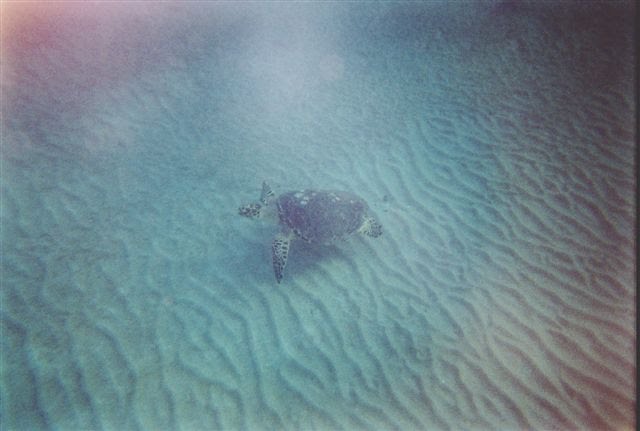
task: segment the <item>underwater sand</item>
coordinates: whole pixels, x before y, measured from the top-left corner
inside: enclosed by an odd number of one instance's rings
[[[82,4],[61,2],[44,6],[3,4],[1,208],[1,430],[399,429],[404,430],[635,429],[635,227],[633,2],[531,5],[515,3],[343,4],[120,3]],[[269,246],[279,227],[238,217],[237,207],[258,198],[262,180],[269,180],[277,193],[307,187],[349,190],[365,198],[385,230],[381,238],[356,237],[322,248],[294,242],[282,284],[275,284]]]

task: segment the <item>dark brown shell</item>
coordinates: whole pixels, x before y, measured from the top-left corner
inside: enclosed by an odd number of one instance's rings
[[[362,224],[363,218],[368,213],[368,206],[364,200],[348,192],[334,191],[303,190],[289,192],[279,196],[276,201],[280,223],[289,228],[299,237],[308,242],[329,242],[356,232]]]

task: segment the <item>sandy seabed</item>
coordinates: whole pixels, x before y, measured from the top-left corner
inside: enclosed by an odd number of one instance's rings
[[[634,98],[632,1],[609,4],[520,5],[507,3],[345,5],[308,3],[255,5],[159,4],[152,6],[59,3],[38,9],[3,5],[2,125],[1,422],[2,430],[402,429],[499,430],[532,429],[635,429]],[[237,206],[256,199],[265,178],[279,192],[308,187],[349,190],[366,199],[385,231],[380,238],[355,237],[326,247],[294,242],[283,282],[276,285],[271,266],[270,243],[279,227],[238,217]]]

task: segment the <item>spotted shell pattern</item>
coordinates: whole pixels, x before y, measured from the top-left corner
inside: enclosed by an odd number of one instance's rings
[[[281,224],[293,231],[296,236],[310,243],[319,243],[328,242],[345,237],[357,231],[361,226],[368,210],[366,202],[357,196],[346,192],[336,191],[301,190],[289,192],[279,196],[276,201],[279,220]]]

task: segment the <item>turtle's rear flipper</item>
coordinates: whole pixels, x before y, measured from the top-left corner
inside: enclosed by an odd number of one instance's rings
[[[361,226],[358,230],[361,233],[371,237],[379,237],[382,233],[382,227],[374,218],[367,216],[364,220]]]
[[[282,232],[277,235],[272,244],[272,248],[273,268],[277,282],[280,283],[283,276],[283,272],[286,265],[292,236],[288,233]]]

